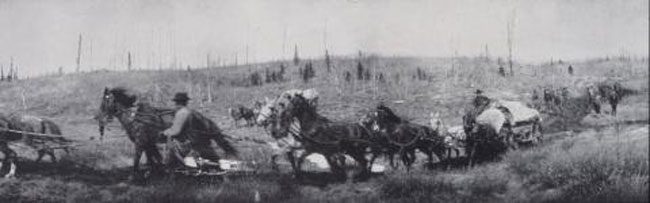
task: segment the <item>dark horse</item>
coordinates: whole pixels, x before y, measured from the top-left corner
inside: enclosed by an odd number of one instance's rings
[[[126,132],[129,138],[135,144],[135,154],[133,162],[133,173],[134,177],[139,177],[139,163],[143,152],[147,158],[147,162],[155,172],[161,172],[162,158],[156,144],[166,141],[159,136],[161,132],[170,126],[175,112],[173,109],[157,108],[145,103],[136,104],[137,97],[123,88],[104,89],[102,102],[100,106],[100,111],[97,117],[101,136],[106,124],[112,121],[113,117],[117,118]],[[183,129],[182,135],[191,140],[193,145],[199,145],[210,144],[210,140],[215,140],[218,145],[228,154],[236,154],[237,152],[233,146],[226,140],[224,135],[215,123],[198,113],[193,111]]]
[[[240,104],[233,108],[229,108],[228,111],[231,116],[234,120],[235,126],[238,126],[238,121],[242,119],[246,121],[247,126],[252,126],[255,122],[255,115],[254,110],[246,107]]]
[[[399,117],[389,108],[383,105],[379,105],[371,115],[372,125],[372,130],[377,133],[383,134],[383,138],[381,142],[389,153],[390,160],[396,149],[408,171],[415,161],[415,151],[419,150],[427,155],[428,165],[433,167],[433,155],[435,154],[439,160],[442,158],[445,150],[444,141],[444,137],[429,127],[422,125],[410,122]],[[391,165],[394,166],[391,159]]]
[[[68,152],[68,148],[64,146],[70,143],[70,141],[62,137],[60,128],[52,121],[47,119],[33,116],[13,114],[11,115],[0,115],[0,144],[0,150],[5,156],[5,160],[3,161],[3,165],[9,164],[10,170],[4,177],[12,177],[15,173],[15,162],[18,155],[8,146],[9,142],[22,142],[29,147],[37,150],[38,156],[36,160],[38,163],[46,154],[51,157],[52,162],[56,162],[56,158],[54,154],[54,148],[47,144],[56,144],[63,145],[58,147]],[[46,134],[42,136],[30,134],[28,133]]]
[[[368,160],[364,157],[368,148],[372,143],[369,140],[370,132],[365,128],[357,123],[352,123],[334,122],[318,114],[316,111],[302,95],[298,94],[290,99],[290,101],[279,114],[278,122],[280,134],[288,134],[294,126],[299,126],[300,131],[296,138],[302,145],[306,151],[302,156],[298,158],[297,162],[293,167],[298,176],[301,172],[301,166],[306,156],[312,153],[318,153],[324,155],[330,166],[333,172],[339,174],[345,172],[341,167],[341,155],[346,154],[353,158],[357,163],[361,172],[357,177],[362,178],[369,173]]]
[[[601,113],[601,102],[608,102],[611,106],[611,114],[615,116],[617,111],[617,105],[624,97],[628,95],[635,94],[636,91],[623,87],[620,82],[603,82],[598,84],[587,87],[587,94],[591,105],[596,113],[599,114]]]

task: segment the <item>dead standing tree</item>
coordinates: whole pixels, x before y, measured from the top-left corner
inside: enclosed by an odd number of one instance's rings
[[[511,16],[508,20],[507,25],[507,34],[508,54],[508,63],[510,71],[510,75],[514,77],[513,64],[512,56],[513,48],[513,33],[516,16],[515,15],[515,11],[514,9]]]
[[[300,57],[299,59],[297,44],[296,44],[294,48],[294,56],[293,61],[294,65],[298,66],[300,62]]]
[[[330,56],[327,49],[325,51],[325,63],[327,70],[328,73],[331,72],[331,61]]]
[[[82,40],[82,36],[83,35],[79,34],[78,43],[77,55],[76,60],[76,71],[78,74],[80,70],[81,56],[81,52]]]
[[[131,71],[132,69],[132,56],[131,52],[128,52],[127,57],[127,65],[128,71]]]

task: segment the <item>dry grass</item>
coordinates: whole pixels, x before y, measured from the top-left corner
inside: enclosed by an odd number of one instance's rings
[[[172,202],[251,202],[257,191],[263,201],[302,202],[320,200],[366,202],[437,202],[441,201],[464,202],[614,200],[647,201],[648,179],[648,141],[632,128],[623,127],[620,131],[605,130],[598,132],[590,131],[525,151],[518,151],[507,154],[503,161],[477,167],[470,170],[430,171],[418,169],[411,173],[392,171],[363,183],[350,184],[336,183],[323,184],[299,183],[288,176],[288,166],[281,175],[269,172],[269,147],[255,143],[236,143],[242,151],[241,159],[252,163],[259,173],[234,177],[228,182],[192,180],[181,180],[154,182],[142,186],[122,183],[128,175],[128,168],[131,164],[132,146],[122,135],[119,125],[113,124],[107,136],[115,138],[101,143],[94,140],[68,155],[63,155],[63,163],[39,165],[24,160],[21,177],[14,180],[0,180],[0,201],[86,202],[91,199],[100,202],[146,202],[151,201]],[[373,76],[381,72],[387,81],[357,81],[345,82],[343,75],[346,70],[355,73],[357,59],[337,58],[333,60],[333,72],[327,73],[322,61],[313,61],[317,76],[309,83],[303,83],[299,78],[297,67],[288,66],[285,82],[266,84],[260,87],[248,87],[244,78],[254,71],[263,71],[265,67],[278,68],[278,63],[261,64],[248,67],[233,67],[184,71],[97,72],[80,75],[35,78],[14,83],[0,83],[0,105],[5,109],[53,118],[56,122],[60,123],[65,134],[79,140],[86,140],[97,135],[96,125],[91,119],[98,106],[104,86],[124,86],[134,89],[149,101],[161,106],[171,105],[168,100],[177,91],[188,91],[193,99],[191,105],[215,121],[230,135],[261,140],[270,139],[260,128],[234,128],[226,110],[230,105],[239,104],[252,105],[253,101],[276,95],[289,88],[317,88],[321,95],[319,111],[326,116],[335,120],[353,120],[379,102],[385,102],[400,115],[419,123],[426,124],[429,112],[439,111],[448,125],[460,124],[464,106],[470,101],[474,89],[481,88],[491,97],[528,101],[531,90],[543,86],[567,86],[576,97],[585,85],[603,80],[607,77],[626,79],[625,86],[638,90],[643,94],[624,99],[619,112],[618,120],[647,120],[648,71],[646,62],[619,60],[574,62],[576,76],[569,76],[565,71],[566,65],[516,65],[515,77],[504,78],[498,75],[496,62],[473,58],[444,59],[390,58],[371,56],[363,59],[364,66],[371,69]],[[412,79],[419,66],[429,77],[425,80]],[[208,95],[212,95],[213,101],[208,101]]]

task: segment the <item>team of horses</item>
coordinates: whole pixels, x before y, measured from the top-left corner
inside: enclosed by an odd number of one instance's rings
[[[450,160],[454,151],[454,158],[460,157],[461,151],[465,154],[468,164],[496,159],[505,151],[517,148],[523,144],[540,142],[542,137],[540,113],[520,102],[506,101],[493,102],[487,109],[474,116],[468,112],[463,117],[463,126],[445,126],[438,113],[432,114],[428,125],[417,124],[400,117],[394,110],[383,104],[377,105],[355,122],[334,121],[317,113],[318,93],[315,89],[286,91],[276,98],[257,103],[254,109],[246,110],[241,105],[229,111],[233,116],[244,117],[250,125],[256,124],[264,128],[268,134],[276,140],[280,153],[275,153],[271,159],[273,167],[279,155],[285,154],[297,176],[302,173],[301,166],[308,155],[315,153],[324,155],[333,173],[343,174],[350,165],[346,160],[348,156],[355,161],[356,177],[364,177],[369,174],[373,163],[380,157],[386,157],[392,167],[399,167],[394,160],[396,154],[407,170],[411,170],[418,150],[427,156],[427,166],[434,166],[434,157],[439,161]],[[170,108],[160,108],[139,100],[135,93],[125,88],[104,88],[99,111],[95,117],[98,122],[100,134],[103,138],[105,126],[116,117],[135,146],[133,161],[133,176],[141,176],[140,164],[141,156],[145,156],[151,172],[162,173],[171,166],[164,166],[163,156],[156,145],[169,141],[159,133],[171,126],[175,110]],[[17,155],[9,146],[14,142],[22,142],[38,152],[38,162],[47,154],[56,162],[54,149],[63,149],[67,151],[68,147],[51,147],[47,142],[64,143],[68,141],[63,136],[58,126],[50,120],[33,116],[12,114],[0,116],[0,150],[5,156],[2,169],[9,168],[9,172],[4,176],[9,177],[15,175]],[[183,130],[182,139],[192,140],[193,146],[207,146],[213,141],[228,154],[236,156],[237,150],[228,138],[215,123],[198,112],[193,111]],[[616,106],[624,96],[634,92],[616,83],[592,85],[587,90],[591,107],[599,114],[601,102],[609,102],[612,106],[612,114],[616,114]],[[544,92],[544,100],[553,103],[559,99],[553,96],[564,91]]]
[[[3,170],[8,166],[8,172],[3,176],[8,178],[14,176],[16,172],[17,153],[9,147],[10,143],[21,142],[30,148],[36,150],[37,154],[36,162],[40,162],[47,154],[53,163],[57,161],[54,151],[56,149],[61,149],[69,154],[69,149],[64,145],[69,144],[69,140],[64,138],[60,129],[52,120],[29,115],[15,114],[0,114],[0,151],[5,155],[1,165]],[[51,146],[52,143],[60,145],[58,146]],[[42,135],[50,135],[48,136],[40,136]]]

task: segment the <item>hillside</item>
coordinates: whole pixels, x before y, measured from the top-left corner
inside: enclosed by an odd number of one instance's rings
[[[476,58],[398,58],[370,56],[360,60],[373,79],[357,80],[357,58],[334,58],[329,73],[323,60],[312,60],[317,77],[306,83],[301,80],[299,72],[306,62],[296,65],[288,63],[283,81],[251,86],[250,73],[259,72],[264,80],[265,70],[278,71],[281,63],[275,62],[245,66],[180,70],[116,72],[106,71],[34,78],[10,83],[0,83],[0,106],[4,113],[18,112],[50,118],[60,124],[65,135],[77,140],[86,140],[97,136],[97,126],[92,117],[98,110],[103,88],[121,86],[136,90],[146,100],[158,106],[171,106],[170,99],[176,91],[187,91],[193,99],[190,105],[214,120],[229,135],[267,140],[272,139],[259,128],[235,128],[227,113],[227,108],[237,104],[252,106],[253,101],[275,96],[286,90],[296,88],[315,88],[320,92],[319,112],[332,120],[352,121],[380,102],[386,103],[401,116],[418,123],[426,124],[430,112],[439,111],[448,125],[458,125],[475,89],[483,89],[489,97],[531,102],[531,92],[546,87],[568,87],[572,97],[581,97],[587,85],[606,80],[616,80],[639,93],[623,100],[617,117],[580,112],[576,123],[547,116],[545,130],[555,140],[532,150],[509,152],[503,161],[466,170],[436,171],[417,170],[409,174],[402,171],[392,171],[363,183],[351,185],[336,183],[312,185],[292,182],[286,166],[282,175],[269,172],[267,146],[254,143],[236,143],[243,151],[241,160],[257,163],[258,174],[236,178],[228,183],[195,184],[196,182],[153,183],[142,186],[124,184],[133,154],[132,146],[116,121],[111,125],[107,140],[100,142],[93,140],[69,154],[59,153],[64,159],[58,164],[37,164],[24,160],[17,180],[0,180],[0,200],[15,201],[81,201],[95,199],[109,202],[155,200],[182,201],[251,201],[255,190],[267,201],[285,200],[299,202],[329,198],[340,201],[500,201],[522,201],[621,200],[647,200],[648,182],[648,59],[597,59],[585,61],[535,65],[516,64],[514,77],[502,77],[497,73],[498,61]],[[34,151],[18,149],[20,157],[32,159]],[[573,76],[565,71],[569,63],[576,70]],[[557,128],[557,122],[566,122],[570,129]],[[617,129],[609,126],[614,123],[626,123]],[[349,82],[344,79],[347,70],[352,76]]]

